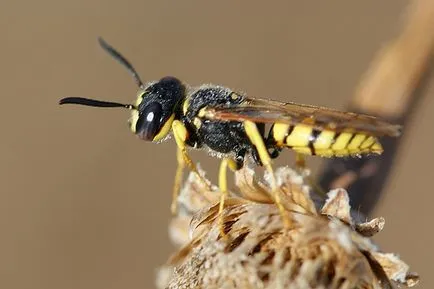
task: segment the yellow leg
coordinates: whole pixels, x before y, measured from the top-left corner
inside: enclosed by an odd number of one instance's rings
[[[184,168],[185,168],[185,163],[183,155],[181,149],[177,148],[177,168],[175,178],[175,182],[174,184],[172,197],[171,210],[172,214],[175,215],[177,214],[178,206],[178,197],[181,187],[182,180]]]
[[[318,182],[311,176],[310,177],[309,175],[307,180],[310,185],[313,189],[315,191],[319,193],[321,197],[325,198],[327,195],[326,191],[322,188]]]
[[[223,238],[227,238],[227,236],[225,232],[224,231],[224,223],[223,212],[225,201],[226,198],[228,194],[227,183],[227,168],[229,167],[232,171],[236,171],[237,167],[237,165],[235,161],[231,159],[227,158],[223,159],[220,165],[219,174],[219,186],[221,193],[219,206],[218,217],[218,223],[220,231],[220,233]]]
[[[306,168],[306,163],[305,156],[299,153],[296,153],[296,168],[302,170]]]
[[[280,196],[280,192],[277,186],[277,183],[275,177],[274,172],[271,165],[271,159],[262,137],[258,130],[258,129],[255,123],[250,121],[244,121],[244,125],[247,135],[252,143],[256,148],[258,152],[259,157],[262,163],[265,168],[269,173],[271,177],[271,186],[275,203],[277,205],[283,220],[285,226],[288,227],[291,225],[291,222],[284,207]]]
[[[187,130],[181,121],[175,119],[172,124],[172,129],[178,148],[177,156],[178,160],[177,178],[181,179],[181,181],[175,180],[175,186],[180,186],[182,179],[183,168],[187,165],[192,172],[194,172],[199,179],[208,190],[211,190],[211,188],[207,181],[201,176],[196,167],[196,166],[188,155],[185,142],[188,138],[188,134]],[[177,181],[180,184],[176,184]],[[178,194],[176,192],[176,197]],[[179,159],[182,158],[182,161]]]

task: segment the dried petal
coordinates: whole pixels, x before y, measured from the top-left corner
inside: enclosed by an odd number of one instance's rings
[[[375,218],[368,222],[358,224],[357,223],[355,228],[357,232],[366,237],[370,237],[374,235],[383,230],[385,223],[385,219],[382,217],[378,217],[380,218]]]
[[[308,288],[358,288],[362,289],[391,288],[391,280],[409,286],[416,284],[419,278],[416,274],[408,272],[408,266],[394,255],[379,252],[377,247],[368,237],[381,230],[384,225],[384,219],[380,218],[361,224],[354,224],[350,216],[350,207],[346,190],[335,190],[329,193],[329,197],[320,214],[316,210],[314,201],[310,197],[306,186],[302,182],[303,178],[289,168],[280,168],[275,173],[281,189],[285,208],[292,221],[289,227],[284,227],[278,207],[269,201],[272,194],[268,185],[257,182],[252,172],[248,170],[238,174],[236,182],[240,191],[229,195],[223,213],[223,228],[227,235],[227,240],[221,236],[218,220],[218,191],[212,192],[215,199],[214,203],[196,201],[201,192],[197,179],[190,178],[182,194],[188,194],[190,198],[180,197],[185,203],[184,208],[196,209],[196,213],[190,216],[190,227],[185,229],[185,219],[192,210],[186,210],[176,218],[179,222],[173,222],[173,226],[180,226],[178,234],[183,239],[183,230],[190,231],[189,240],[178,252],[174,254],[162,269],[158,284],[159,288]],[[334,216],[329,219],[323,215]]]
[[[343,189],[336,189],[331,191],[327,194],[328,198],[321,211],[321,213],[327,215],[335,217],[339,219],[348,224],[353,225],[353,221],[351,217],[350,211],[351,209],[349,203],[349,198],[347,192]]]
[[[401,260],[395,254],[387,253],[374,252],[373,255],[376,260],[380,263],[384,270],[387,275],[390,279],[411,287],[417,284],[419,280],[419,276],[414,273],[409,273],[409,266]]]

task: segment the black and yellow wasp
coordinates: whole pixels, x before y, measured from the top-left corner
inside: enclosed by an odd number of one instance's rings
[[[60,100],[60,104],[77,104],[98,107],[123,107],[131,110],[130,128],[140,139],[156,142],[163,141],[172,131],[178,147],[178,167],[176,175],[172,211],[176,211],[176,197],[182,181],[182,172],[185,165],[197,173],[196,167],[188,155],[187,148],[206,148],[222,158],[219,174],[219,185],[221,192],[220,213],[223,208],[227,187],[226,173],[228,168],[234,171],[242,168],[246,157],[251,157],[256,164],[263,166],[273,175],[271,159],[276,158],[283,148],[291,148],[299,155],[314,155],[325,157],[357,156],[370,153],[381,154],[383,150],[377,136],[399,136],[400,126],[387,123],[371,116],[339,111],[320,107],[253,98],[224,87],[215,85],[203,85],[192,89],[176,78],[169,76],[154,82],[143,83],[136,71],[126,58],[100,38],[99,42],[102,48],[123,65],[133,76],[140,89],[134,104],[124,104],[77,97],[68,97]],[[283,215],[284,212],[274,178],[272,182],[275,201]],[[265,130],[267,123],[270,127],[268,134]]]

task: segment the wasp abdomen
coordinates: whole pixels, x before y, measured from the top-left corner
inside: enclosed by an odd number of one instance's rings
[[[316,155],[324,157],[343,156],[347,156],[374,153],[381,154],[383,149],[377,138],[362,132],[337,132],[330,129],[324,129],[320,130],[309,124],[301,124],[293,125],[281,123],[274,123],[272,130],[272,136],[277,147],[288,147],[301,154]]]

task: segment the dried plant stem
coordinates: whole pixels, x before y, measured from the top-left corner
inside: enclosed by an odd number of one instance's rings
[[[408,129],[406,125],[417,102],[423,94],[426,76],[432,66],[432,57],[434,50],[434,1],[428,0],[416,0],[410,2],[402,31],[398,37],[387,44],[378,52],[357,88],[350,107],[352,111],[376,115],[404,126],[403,133]],[[380,158],[346,159],[332,159],[327,161],[319,178],[321,186],[326,189],[341,188],[347,189],[353,206],[359,208],[361,213],[367,216],[372,212],[383,192],[383,188],[387,181],[396,158],[399,146],[403,138],[385,138],[381,140],[385,151]]]

